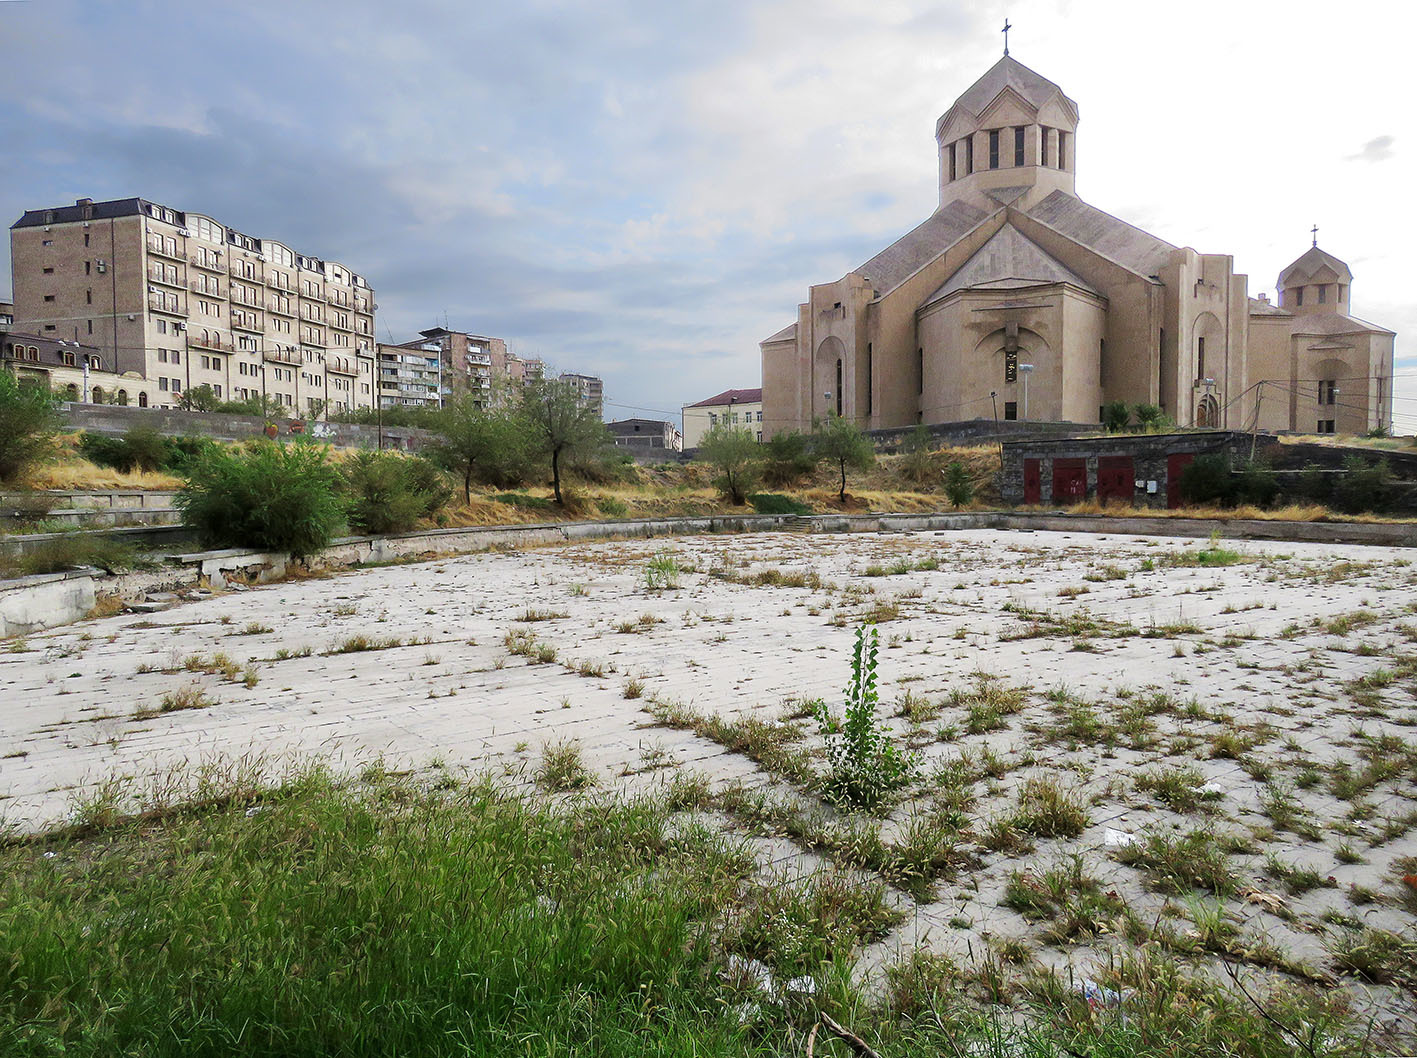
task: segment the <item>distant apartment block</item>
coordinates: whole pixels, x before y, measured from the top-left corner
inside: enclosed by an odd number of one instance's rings
[[[441,346],[435,341],[427,341],[417,345],[378,345],[378,397],[382,408],[439,408],[443,402],[443,363]]]
[[[603,418],[604,401],[603,396],[603,381],[600,377],[574,373],[562,373],[559,377],[560,381],[567,382],[576,387],[580,399],[582,403],[594,409],[597,418]]]
[[[176,406],[184,392],[206,384],[223,400],[267,397],[298,415],[372,407],[375,400],[375,294],[365,278],[339,263],[299,253],[284,243],[247,235],[208,216],[177,210],[140,198],[96,202],[80,198],[74,205],[28,211],[10,228],[16,327],[46,337],[80,342],[100,348],[119,374],[153,383],[152,391],[163,406]]]
[[[741,429],[748,429],[760,442],[763,438],[763,419],[762,389],[731,389],[682,408],[683,445],[685,449],[697,448],[704,437],[714,426],[722,424]]]
[[[14,320],[14,308],[13,303],[6,301],[0,301],[0,332],[5,332],[12,328]]]

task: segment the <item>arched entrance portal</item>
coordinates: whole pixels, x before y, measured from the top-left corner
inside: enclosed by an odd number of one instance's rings
[[[1196,418],[1196,426],[1202,428],[1217,428],[1220,424],[1219,402],[1214,395],[1207,394],[1198,402]]]

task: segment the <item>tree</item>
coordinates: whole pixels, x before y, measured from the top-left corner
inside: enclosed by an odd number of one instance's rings
[[[959,461],[951,461],[944,472],[944,489],[947,497],[956,509],[972,501],[975,489],[973,481],[963,463]]]
[[[851,421],[840,416],[830,415],[825,421],[818,423],[813,436],[813,449],[819,458],[838,464],[840,476],[839,499],[844,503],[846,499],[847,468],[866,469],[874,463],[875,455],[874,448],[869,438]]]
[[[21,383],[11,374],[0,367],[0,481],[13,481],[49,451],[60,423],[57,397],[45,388]]]
[[[720,423],[713,426],[700,442],[698,457],[712,465],[721,473],[715,483],[733,505],[742,505],[759,477],[762,454],[761,447],[749,430]]]
[[[456,399],[443,408],[428,426],[441,436],[430,446],[429,454],[436,462],[461,476],[464,484],[464,502],[470,504],[470,488],[475,477],[502,483],[520,480],[526,468],[526,427],[505,409],[486,409],[469,397],[465,396]]]
[[[539,378],[527,383],[521,393],[519,409],[526,426],[532,450],[550,460],[556,504],[564,505],[561,487],[561,472],[564,464],[573,459],[590,457],[612,441],[595,408],[582,400],[578,388],[568,380]]]
[[[360,531],[377,534],[404,532],[413,529],[419,519],[431,516],[447,502],[450,492],[439,470],[426,459],[385,451],[377,452],[365,450],[358,453],[342,466],[347,502],[347,514],[350,525]]]
[[[1102,419],[1108,433],[1119,433],[1124,431],[1128,428],[1131,418],[1131,408],[1125,401],[1117,400],[1104,404]]]
[[[218,410],[222,402],[212,387],[207,384],[202,384],[184,392],[179,401],[179,406],[183,411],[214,412]]]
[[[811,447],[809,437],[798,430],[778,432],[761,446],[765,457],[764,476],[769,485],[782,486],[794,483],[812,472],[817,467],[817,458]]]

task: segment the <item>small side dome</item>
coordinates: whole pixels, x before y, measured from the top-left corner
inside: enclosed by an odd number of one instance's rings
[[[1352,273],[1346,263],[1321,249],[1315,244],[1280,273],[1277,284],[1282,307],[1292,312],[1310,313],[1323,312],[1348,313]]]

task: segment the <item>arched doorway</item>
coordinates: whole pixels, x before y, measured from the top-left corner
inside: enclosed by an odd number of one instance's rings
[[[814,357],[815,392],[811,394],[809,403],[814,418],[835,414],[840,415],[849,414],[850,405],[843,393],[847,374],[846,366],[847,350],[841,339],[831,335],[820,343]]]
[[[100,405],[104,403],[104,393],[101,387],[95,386],[91,388],[91,403]]]
[[[1198,403],[1196,417],[1196,426],[1200,428],[1217,428],[1220,424],[1219,417],[1220,417],[1218,400],[1211,394],[1205,394]]]
[[[138,406],[145,408],[149,406],[148,394],[144,391],[143,391],[139,393],[138,402]]]
[[[116,399],[118,406],[128,406],[129,400],[128,393],[124,388],[117,391]]]

